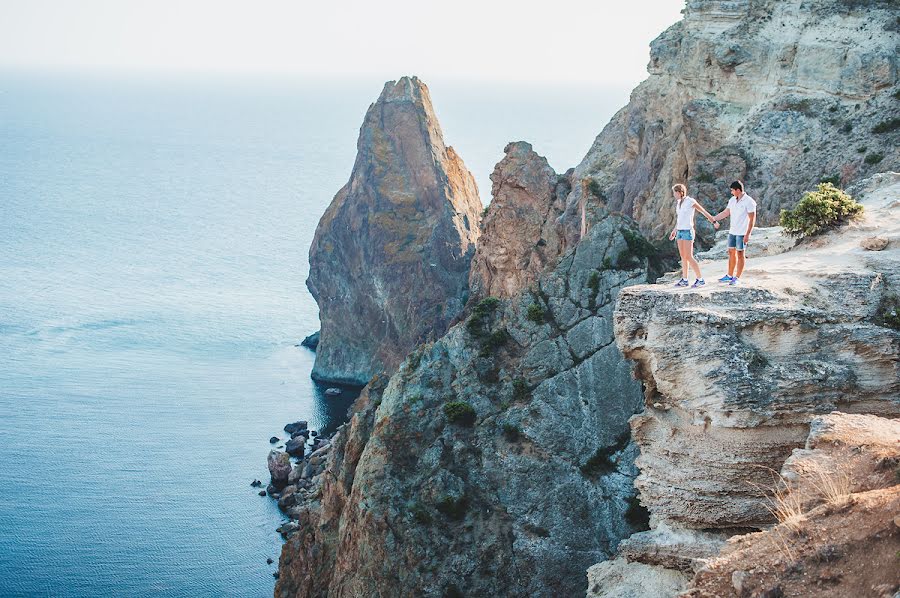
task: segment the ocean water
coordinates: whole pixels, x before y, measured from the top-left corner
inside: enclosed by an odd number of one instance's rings
[[[312,428],[329,432],[342,422],[352,395],[328,400],[309,377],[314,355],[296,344],[318,327],[316,306],[305,287],[308,249],[319,217],[351,171],[359,123],[382,83],[291,80],[0,73],[0,596],[271,596],[281,541],[274,530],[283,519],[273,502],[248,485],[255,477],[267,481],[268,438],[296,419],[308,419]],[[428,83],[445,135],[475,174],[485,202],[489,197],[489,175],[506,142],[526,138],[561,171],[576,164],[612,113],[627,100],[627,89],[517,87],[441,81]]]

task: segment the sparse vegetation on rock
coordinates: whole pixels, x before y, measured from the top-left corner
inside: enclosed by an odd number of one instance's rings
[[[829,230],[862,214],[863,206],[855,201],[851,196],[836,187],[829,182],[819,184],[817,191],[807,192],[793,210],[782,210],[780,224],[786,233],[792,236],[813,236]]]

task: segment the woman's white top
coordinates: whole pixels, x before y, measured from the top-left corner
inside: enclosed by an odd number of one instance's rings
[[[676,227],[677,230],[693,230],[695,217],[694,210],[694,205],[698,203],[695,199],[689,196],[685,196],[680,202],[676,201],[677,222]]]

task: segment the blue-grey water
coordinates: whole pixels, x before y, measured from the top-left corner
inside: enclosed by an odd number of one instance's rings
[[[271,596],[281,541],[274,529],[283,521],[275,505],[249,485],[255,477],[267,481],[268,438],[296,419],[309,419],[311,428],[328,431],[341,423],[350,398],[326,399],[309,378],[314,355],[295,344],[317,328],[317,309],[306,289],[307,253],[319,216],[350,173],[361,116],[380,91],[381,83],[250,79],[4,73],[0,77],[0,596]],[[625,90],[506,87],[432,81],[431,92],[446,137],[475,173],[485,201],[489,200],[489,174],[507,141],[526,138],[560,170],[575,165],[614,110],[626,100]]]

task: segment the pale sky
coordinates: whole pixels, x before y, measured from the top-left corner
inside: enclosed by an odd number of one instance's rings
[[[288,73],[300,75],[393,79],[397,73],[415,73],[425,77],[538,82],[570,81],[631,86],[645,78],[649,42],[679,18],[684,0],[631,0],[623,3],[588,0],[523,1],[465,0],[432,3],[427,0],[321,0],[317,2],[277,0],[154,0],[0,0],[0,68],[107,69],[134,71],[208,71],[222,73]]]

